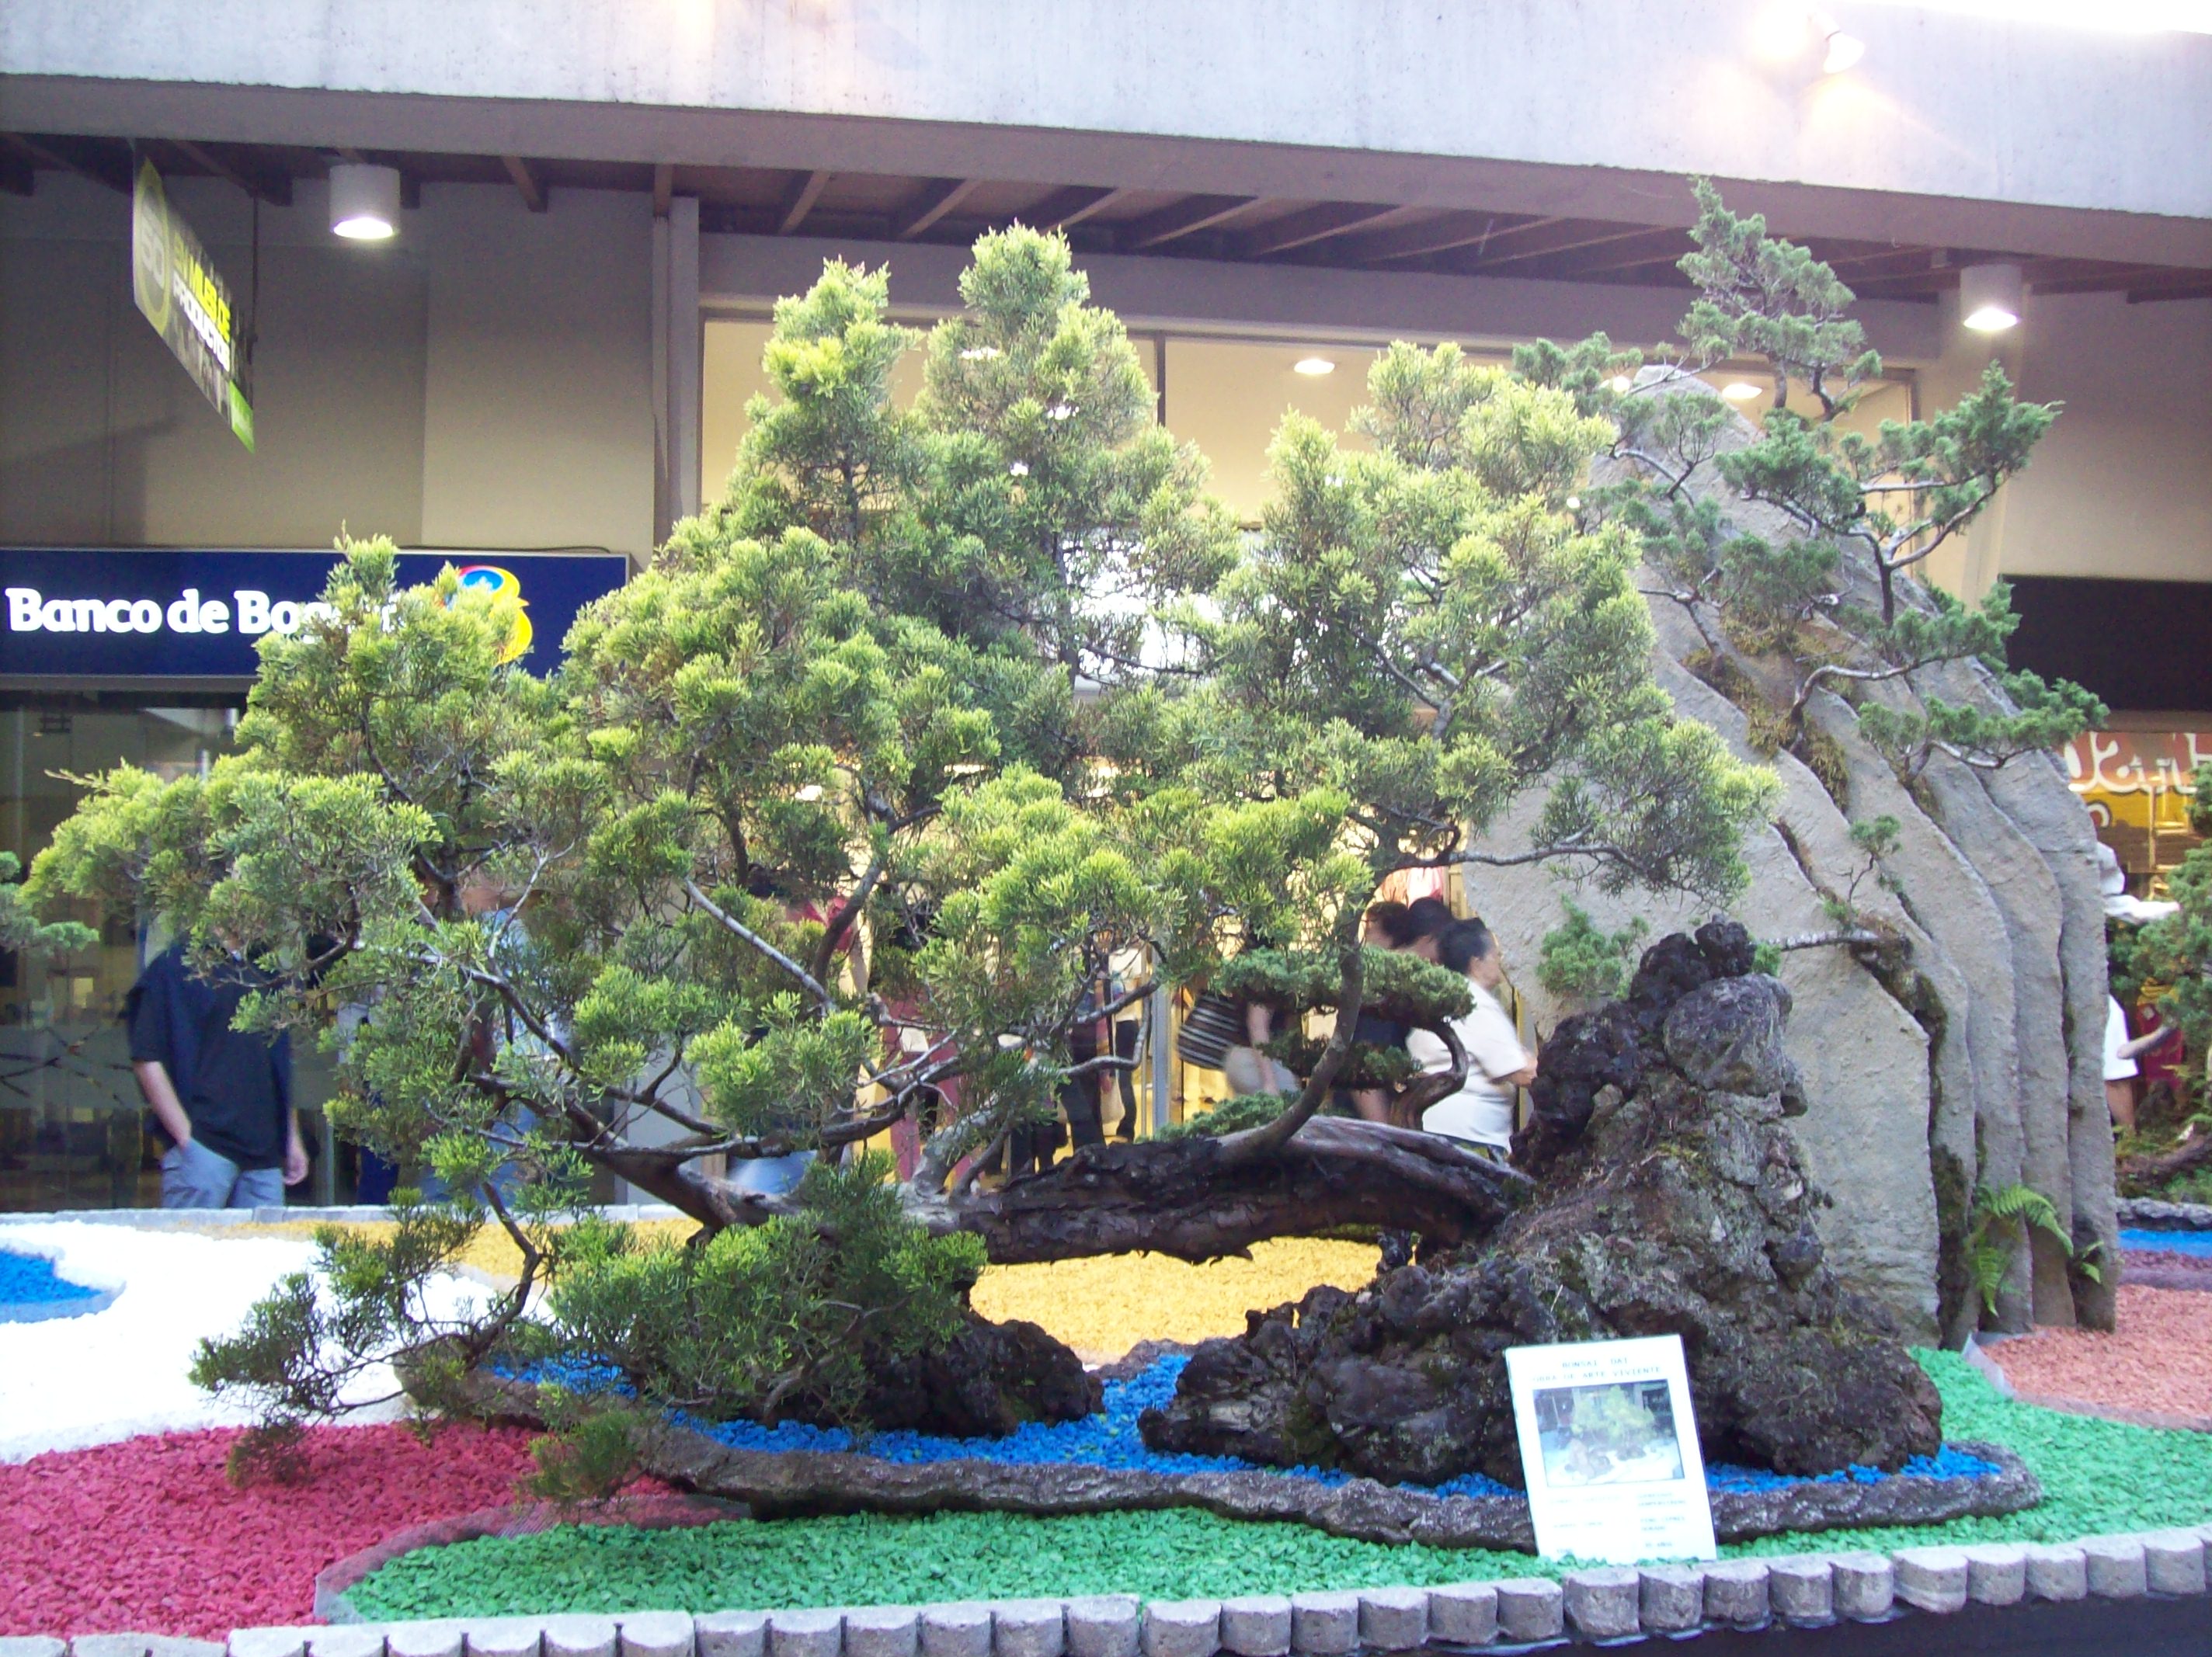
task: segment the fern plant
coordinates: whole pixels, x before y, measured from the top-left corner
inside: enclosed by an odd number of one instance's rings
[[[2050,1199],[2024,1184],[2015,1184],[1995,1189],[1984,1186],[1977,1188],[1966,1248],[1972,1277],[1987,1313],[1995,1314],[1998,1295],[2025,1231],[2014,1228],[2013,1222],[2039,1230],[2054,1239],[2075,1271],[2093,1282],[2101,1281],[2101,1268],[2087,1253],[2077,1257],[2071,1235]]]

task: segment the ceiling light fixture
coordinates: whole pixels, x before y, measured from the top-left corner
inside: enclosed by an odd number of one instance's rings
[[[1864,40],[1832,26],[1826,33],[1824,55],[1821,66],[1823,74],[1833,75],[1844,72],[1858,64],[1864,56],[1866,49]]]
[[[1317,355],[1310,355],[1298,360],[1293,365],[1295,373],[1310,377],[1327,376],[1334,371],[1336,365],[1333,360]]]
[[[1722,388],[1722,395],[1731,401],[1746,402],[1756,399],[1763,394],[1760,388],[1747,381],[1736,380],[1729,383]]]
[[[330,228],[336,235],[353,240],[383,240],[395,235],[400,213],[401,177],[397,168],[374,164],[343,162],[331,165],[329,173]]]
[[[2007,262],[1967,265],[1960,272],[1960,311],[1964,326],[1978,332],[1993,333],[2008,330],[2018,323],[2022,305],[2023,279],[2021,266]]]

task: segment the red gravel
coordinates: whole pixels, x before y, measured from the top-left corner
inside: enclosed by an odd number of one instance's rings
[[[2118,1328],[2111,1334],[2053,1328],[1988,1348],[2017,1391],[2038,1402],[2069,1400],[2106,1411],[2196,1422],[2212,1421],[2212,1296],[2124,1283],[2118,1287]]]
[[[0,1466],[0,1635],[74,1635],[127,1630],[221,1639],[235,1627],[312,1622],[315,1573],[403,1527],[507,1502],[529,1463],[526,1430],[455,1427],[441,1430],[428,1448],[399,1425],[313,1429],[305,1447],[311,1476],[291,1486],[258,1482],[241,1491],[227,1483],[223,1466],[235,1429],[147,1436]]]

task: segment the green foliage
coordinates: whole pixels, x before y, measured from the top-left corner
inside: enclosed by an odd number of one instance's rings
[[[933,1236],[902,1212],[886,1156],[870,1152],[839,1166],[814,1162],[800,1187],[799,1212],[758,1227],[726,1229],[701,1242],[641,1246],[629,1228],[596,1220],[582,1223],[554,1277],[550,1303],[553,1329],[565,1349],[614,1365],[643,1399],[721,1418],[741,1416],[770,1423],[788,1418],[862,1428],[872,1363],[921,1352],[951,1339],[965,1320],[965,1296],[985,1264],[981,1243],[970,1235]],[[617,1465],[608,1444],[585,1440],[556,1460],[565,1469]]]
[[[2085,1258],[2076,1259],[2072,1236],[2050,1199],[2026,1186],[2017,1184],[1997,1189],[1976,1187],[1966,1249],[1971,1277],[1986,1312],[1992,1314],[2014,1258],[2026,1239],[2025,1227],[2040,1230],[2055,1241],[2079,1273],[2093,1281],[2102,1281],[2098,1263]]]
[[[1206,492],[1204,459],[1160,428],[1136,351],[1056,237],[1017,228],[978,241],[956,314],[922,336],[890,321],[888,276],[832,262],[811,292],[778,305],[751,425],[724,498],[677,527],[647,570],[580,616],[550,677],[501,663],[519,615],[456,580],[401,591],[389,542],[349,543],[316,613],[292,636],[270,636],[233,757],[170,783],[127,768],[96,780],[21,889],[28,911],[158,920],[275,974],[241,1017],[319,1036],[337,1061],[339,1132],[450,1188],[449,1200],[407,1211],[390,1247],[329,1241],[322,1290],[291,1290],[204,1360],[206,1383],[258,1399],[276,1423],[326,1413],[362,1364],[400,1356],[419,1399],[465,1402],[470,1366],[544,1338],[525,1316],[550,1279],[572,1333],[630,1362],[647,1393],[702,1409],[850,1417],[869,1357],[940,1338],[973,1249],[896,1223],[904,1212],[956,1231],[969,1211],[960,1159],[1050,1114],[1117,953],[1133,950],[1170,986],[1276,945],[1300,1006],[1339,1005],[1358,917],[1383,877],[1411,865],[1560,859],[1614,890],[1641,883],[1725,894],[1744,881],[1740,836],[1771,804],[1774,780],[1673,710],[1651,678],[1636,531],[1590,512],[1589,458],[1613,441],[1627,355],[1602,342],[1528,353],[1514,373],[1401,344],[1376,362],[1358,453],[1307,420],[1286,420],[1273,449],[1277,498],[1249,538]],[[567,1219],[592,1172],[613,1169],[720,1234],[683,1253],[641,1251]],[[424,1287],[485,1223],[523,1248],[521,1284],[468,1315],[434,1316]],[[1435,1017],[1465,1003],[1450,975],[1389,956],[1369,962],[1369,1005]],[[848,1148],[927,1112],[933,1125],[913,1180],[891,1188],[834,1171]],[[830,1163],[799,1195],[747,1193],[708,1168],[811,1148]],[[622,1461],[612,1437],[560,1450],[545,1488],[596,1488]],[[1704,410],[1651,424],[1653,440],[1694,450],[1719,430]],[[926,383],[910,411],[891,399],[901,362],[921,351]]]
[[[1767,236],[1763,215],[1731,215],[1710,180],[1694,181],[1700,215],[1691,231],[1698,250],[1680,260],[1680,269],[1701,291],[1680,330],[1693,355],[1710,361],[1743,353],[1768,359],[1777,372],[1776,408],[1780,410],[1792,380],[1803,384],[1832,416],[1848,404],[1856,386],[1881,370],[1880,358],[1866,348],[1863,329],[1844,315],[1855,296],[1829,267],[1801,246]]]
[[[1562,898],[1565,921],[1541,938],[1539,977],[1543,987],[1553,997],[1595,1004],[1616,998],[1622,993],[1633,971],[1638,947],[1650,928],[1639,916],[1617,932],[1606,933],[1579,905]]]
[[[1264,1126],[1280,1112],[1284,1102],[1280,1096],[1264,1092],[1237,1096],[1217,1104],[1211,1111],[1194,1114],[1182,1121],[1164,1126],[1155,1137],[1169,1140],[1199,1136],[1220,1137]]]

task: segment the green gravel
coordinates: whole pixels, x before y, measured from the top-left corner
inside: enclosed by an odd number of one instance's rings
[[[944,1513],[921,1517],[861,1514],[644,1531],[617,1526],[558,1527],[541,1533],[422,1549],[386,1564],[348,1593],[358,1612],[372,1619],[676,1608],[696,1611],[815,1605],[896,1604],[1115,1593],[1170,1599],[1558,1574],[1560,1567],[1515,1553],[1381,1545],[1338,1538],[1296,1524],[1242,1522],[1179,1508],[1042,1518],[992,1513]],[[1988,1440],[2014,1448],[2043,1479],[2047,1500],[2027,1513],[1923,1527],[1790,1534],[1724,1547],[1724,1557],[1872,1550],[1948,1542],[2047,1540],[2212,1521],[2212,1435],[2126,1426],[2005,1401],[1960,1357],[1928,1351],[1918,1355],[1944,1397],[1947,1438]]]

